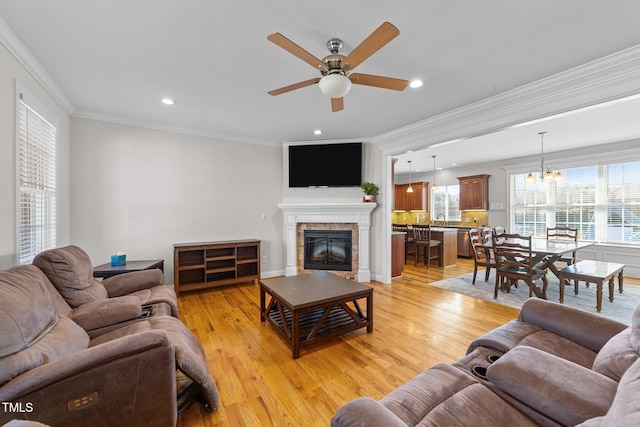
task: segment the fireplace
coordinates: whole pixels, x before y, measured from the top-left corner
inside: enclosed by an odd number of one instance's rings
[[[279,205],[284,214],[286,257],[286,265],[285,276],[292,276],[304,273],[304,238],[302,230],[348,230],[352,232],[351,257],[352,262],[351,271],[337,271],[337,275],[362,282],[367,282],[371,280],[370,263],[370,230],[371,214],[377,203],[284,203]]]
[[[352,232],[349,230],[304,230],[304,269],[319,270],[352,271]]]

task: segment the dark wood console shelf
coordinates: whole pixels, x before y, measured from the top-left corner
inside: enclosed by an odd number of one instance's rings
[[[174,285],[177,295],[182,291],[188,291],[257,280],[260,278],[260,240],[234,240],[232,241],[223,241],[174,244]]]

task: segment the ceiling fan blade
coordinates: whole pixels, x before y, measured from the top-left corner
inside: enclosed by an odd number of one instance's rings
[[[394,90],[401,91],[405,89],[410,81],[401,79],[365,74],[355,73],[348,76],[354,85],[355,84],[364,85],[382,88]]]
[[[274,43],[295,56],[314,67],[315,69],[319,70],[328,71],[326,64],[287,38],[279,33],[274,33],[267,36],[267,39]]]
[[[353,69],[384,46],[399,35],[399,31],[395,26],[388,22],[384,22],[348,55],[342,61],[342,68],[345,70]]]
[[[340,98],[331,98],[331,100],[332,112],[336,112],[341,111],[344,109],[344,98],[342,97]]]
[[[300,82],[290,85],[277,89],[268,92],[268,94],[274,96],[278,95],[294,90],[315,84],[317,84],[320,80],[320,78],[315,78]]]

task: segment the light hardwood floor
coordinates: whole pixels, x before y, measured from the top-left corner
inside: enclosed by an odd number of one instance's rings
[[[450,363],[464,356],[468,344],[478,336],[516,317],[516,309],[431,287],[427,283],[471,272],[473,268],[472,260],[458,259],[457,265],[445,268],[432,267],[427,271],[423,263],[414,268],[412,262],[408,263],[402,278],[394,279],[390,286],[371,281],[374,291],[374,331],[368,335],[364,329],[352,332],[338,339],[303,350],[299,359],[293,361],[290,349],[268,325],[259,321],[259,289],[257,285],[249,284],[181,294],[179,304],[182,320],[198,337],[204,348],[210,368],[220,393],[220,405],[216,412],[208,414],[197,403],[179,416],[179,427],[212,426],[328,426],[338,406],[363,395],[379,399],[414,376],[439,362]],[[630,278],[627,283],[640,283]]]

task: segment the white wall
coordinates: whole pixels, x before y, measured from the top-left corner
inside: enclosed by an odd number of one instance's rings
[[[59,191],[58,206],[58,243],[66,246],[70,241],[70,119],[68,115],[9,52],[0,43],[0,201],[0,269],[7,268],[16,264],[16,188],[15,119],[15,85],[17,81],[52,114],[58,119],[58,187]]]
[[[167,283],[173,283],[173,243],[243,239],[260,239],[262,254],[268,261],[262,265],[262,277],[282,274],[284,262],[282,235],[282,215],[277,206],[282,200],[282,150],[278,148],[227,141],[84,119],[74,118],[72,122],[71,172],[72,182],[72,242],[87,251],[95,265],[109,261],[111,255],[119,251],[125,252],[128,259],[164,259]]]

